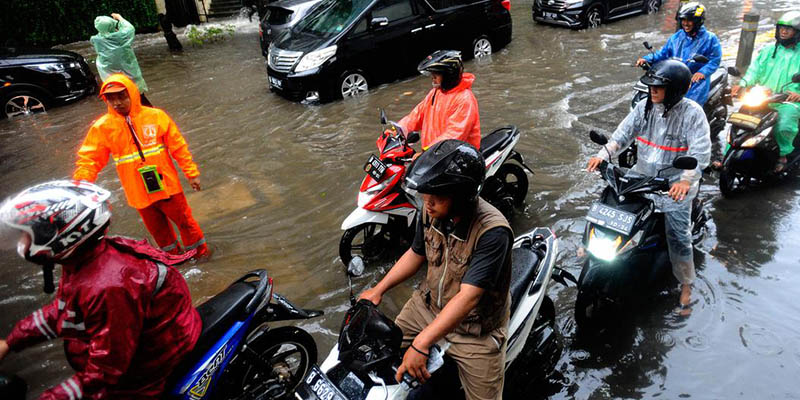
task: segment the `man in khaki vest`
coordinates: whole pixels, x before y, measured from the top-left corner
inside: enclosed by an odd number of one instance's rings
[[[413,163],[406,176],[406,186],[422,194],[424,206],[417,224],[417,231],[411,247],[376,286],[362,293],[360,297],[378,305],[386,291],[415,275],[424,262],[428,263],[427,276],[398,315],[396,322],[403,332],[403,343],[408,347],[397,373],[398,382],[405,371],[422,382],[431,377],[426,368],[430,347],[444,338],[452,344],[446,353],[455,360],[467,399],[502,399],[507,326],[510,312],[509,288],[511,273],[511,250],[513,234],[508,223],[499,211],[478,196],[485,172],[485,164],[481,155],[473,146],[461,141],[450,139],[435,144]]]

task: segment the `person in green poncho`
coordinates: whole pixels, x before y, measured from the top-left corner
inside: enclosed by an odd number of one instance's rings
[[[800,120],[800,83],[790,84],[793,75],[800,72],[800,50],[797,45],[800,40],[800,11],[791,11],[784,14],[776,23],[776,43],[762,49],[755,60],[749,67],[744,77],[740,80],[739,84],[732,87],[732,95],[736,96],[742,88],[758,85],[764,86],[775,92],[783,91],[788,94],[787,102],[770,104],[778,113],[778,120],[775,127],[775,138],[780,150],[780,156],[775,172],[780,172],[785,168],[787,160],[785,156],[794,150],[793,142],[798,132],[798,124]]]
[[[147,106],[153,106],[143,94],[148,90],[132,47],[135,34],[135,27],[119,14],[113,12],[110,16],[97,16],[93,24],[99,33],[89,38],[97,53],[96,65],[100,76],[103,81],[115,73],[123,73],[132,79],[138,88],[141,95],[141,104]]]

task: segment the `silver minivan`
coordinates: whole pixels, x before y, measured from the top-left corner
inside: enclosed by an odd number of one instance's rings
[[[259,30],[260,42],[263,56],[267,58],[269,45],[273,38],[277,38],[281,34],[288,30],[298,22],[316,6],[322,0],[283,0],[272,3],[266,7],[266,12],[259,25]]]

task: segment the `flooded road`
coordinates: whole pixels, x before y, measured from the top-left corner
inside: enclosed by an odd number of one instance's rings
[[[414,107],[431,86],[427,77],[415,77],[375,89],[365,98],[312,107],[286,101],[269,92],[256,24],[236,21],[237,34],[223,42],[186,48],[182,54],[170,54],[159,34],[140,37],[136,51],[154,104],[168,112],[181,129],[200,168],[205,190],[187,196],[215,254],[211,262],[183,267],[196,304],[218,292],[247,270],[267,267],[280,292],[302,307],[323,309],[326,316],[299,324],[314,335],[322,358],[333,346],[347,303],[347,281],[337,255],[341,221],[354,209],[364,161],[376,150],[374,142],[379,132],[377,107],[384,107],[390,118],[399,119]],[[675,317],[676,295],[655,303],[647,314],[638,316],[614,343],[589,348],[574,342],[574,288],[551,287],[564,344],[554,388],[531,394],[559,399],[666,398],[800,398],[796,381],[800,371],[800,289],[798,237],[800,233],[800,180],[728,200],[720,198],[716,176],[708,175],[702,189],[711,217],[711,232],[696,255],[695,312],[687,319]],[[581,267],[576,252],[584,225],[583,217],[603,186],[599,177],[581,171],[588,157],[597,151],[586,135],[590,129],[610,132],[627,113],[632,84],[639,76],[639,69],[623,66],[643,54],[642,40],[661,46],[673,30],[675,1],[669,0],[659,14],[625,19],[592,31],[572,31],[532,23],[529,2],[511,2],[515,33],[511,44],[487,60],[467,62],[466,70],[477,75],[474,91],[479,101],[484,134],[505,124],[516,124],[523,133],[517,148],[534,171],[524,211],[511,222],[516,233],[523,233],[536,226],[551,226],[561,240],[558,263],[577,276]],[[91,97],[33,118],[0,121],[0,197],[5,197],[37,182],[71,176],[76,152],[91,122],[106,110],[102,101]],[[41,272],[4,248],[0,256],[0,336],[5,336],[15,322],[51,299],[41,292]],[[19,373],[30,383],[32,396],[70,376],[59,341],[7,357],[0,369]],[[708,26],[720,36],[727,54],[733,57],[743,8],[787,10],[796,0],[754,1],[710,0]],[[108,165],[97,182],[114,191],[113,233],[149,238],[136,212],[127,206],[114,169]],[[382,308],[390,317],[397,313],[412,289],[405,285],[386,296]],[[391,264],[386,264],[356,281],[361,288],[374,283]],[[66,46],[93,59],[86,42]],[[761,25],[774,23],[774,14],[764,11]]]

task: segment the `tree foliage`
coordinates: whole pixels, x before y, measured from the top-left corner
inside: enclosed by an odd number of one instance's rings
[[[155,0],[0,0],[0,46],[10,42],[18,45],[42,47],[84,40],[97,33],[94,27],[94,20],[97,16],[118,13],[135,26],[138,32],[151,31],[155,30],[158,22]]]

